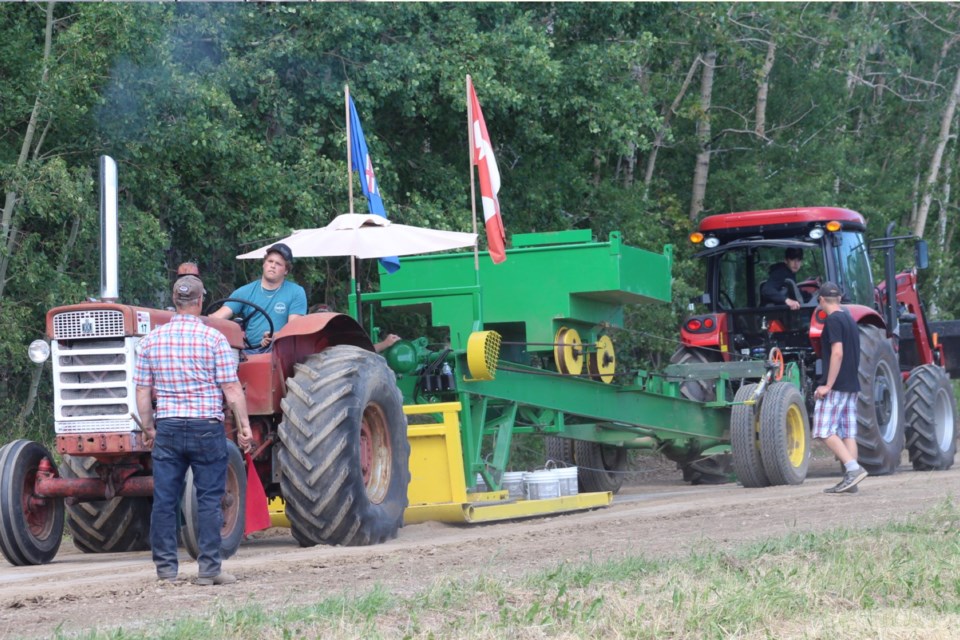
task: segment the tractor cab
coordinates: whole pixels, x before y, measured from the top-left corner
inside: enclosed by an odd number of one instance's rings
[[[702,252],[707,267],[706,292],[700,299],[713,314],[724,314],[726,327],[732,340],[728,345],[734,352],[749,356],[766,354],[773,345],[783,350],[809,347],[808,336],[812,312],[817,305],[816,294],[825,272],[823,252],[817,244],[791,239],[785,239],[772,244],[761,240],[745,240]],[[799,270],[794,273],[784,258],[786,251],[803,252]],[[802,305],[796,311],[786,304],[786,299],[795,300]],[[785,272],[791,275],[784,280]]]
[[[694,255],[705,261],[706,277],[704,293],[693,301],[705,306],[708,314],[690,317],[680,330],[684,344],[691,347],[717,350],[725,358],[764,358],[774,346],[788,357],[791,352],[809,353],[811,348],[810,322],[817,307],[817,292],[821,283],[830,280],[838,283],[844,291],[844,303],[874,307],[875,297],[867,243],[863,236],[865,225],[862,217],[854,212],[835,208],[812,208],[761,211],[705,217],[691,240],[705,247]],[[797,310],[788,306],[787,299],[801,303]],[[799,262],[787,261],[787,255],[803,256]]]

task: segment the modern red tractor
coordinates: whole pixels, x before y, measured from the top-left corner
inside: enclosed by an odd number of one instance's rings
[[[79,550],[92,553],[148,549],[153,483],[150,450],[144,446],[139,426],[132,377],[140,340],[153,328],[170,320],[174,312],[118,304],[116,164],[105,156],[102,160],[101,299],[52,309],[47,314],[47,338],[31,345],[31,358],[37,362],[52,360],[56,439],[61,464],[39,443],[19,439],[0,447],[0,550],[14,566],[49,563],[58,551],[66,524]],[[272,352],[246,356],[242,324],[204,317],[203,321],[224,333],[235,352],[255,439],[253,461],[268,498],[282,497],[293,536],[303,546],[317,544],[368,545],[394,537],[402,524],[410,476],[407,425],[394,375],[358,323],[345,315],[321,312],[294,319],[277,332]],[[223,505],[222,554],[226,558],[236,552],[244,533],[247,472],[235,439],[232,417],[227,409],[229,463]],[[189,473],[182,503],[181,539],[192,557],[198,556],[196,499]]]
[[[867,243],[865,217],[853,211],[830,206],[727,213],[704,218],[690,240],[704,247],[695,255],[706,262],[706,285],[704,294],[693,302],[706,306],[706,312],[688,318],[681,328],[682,347],[672,357],[674,363],[728,362],[743,359],[795,361],[801,373],[800,386],[811,416],[814,390],[822,369],[820,336],[826,316],[817,304],[817,290],[823,281],[837,282],[843,291],[842,301],[859,326],[861,348],[860,381],[862,389],[857,402],[859,459],[871,474],[891,474],[897,469],[904,446],[915,470],[946,470],[953,464],[957,446],[955,424],[956,402],[949,377],[960,372],[960,352],[941,342],[927,320],[917,285],[917,270],[927,267],[926,242],[911,236],[892,237],[892,224],[885,237]],[[783,302],[767,304],[762,293],[771,266],[783,261],[789,248],[803,249],[803,264],[793,281],[786,279],[786,297],[801,303],[798,311]],[[718,479],[723,471],[709,460],[693,461],[683,469],[688,479],[707,482]],[[714,381],[692,380],[683,384],[682,393],[693,400],[710,400],[715,394]],[[914,243],[915,267],[895,274],[895,246],[902,241]],[[882,251],[885,280],[877,285],[871,271],[870,251]],[[764,476],[755,472],[737,474],[753,486],[765,486]],[[888,282],[896,282],[895,295],[889,296]],[[733,466],[738,471],[737,451],[734,447]],[[948,330],[954,323],[941,323],[939,329]]]

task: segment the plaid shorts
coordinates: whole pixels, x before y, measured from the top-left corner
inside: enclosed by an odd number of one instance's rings
[[[844,392],[831,390],[824,398],[816,401],[814,415],[814,426],[812,436],[819,439],[826,438],[831,435],[836,435],[843,439],[855,438],[857,434],[857,419],[856,414],[857,392]]]

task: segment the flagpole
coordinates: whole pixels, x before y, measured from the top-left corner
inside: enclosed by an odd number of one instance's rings
[[[473,167],[474,163],[473,161],[474,147],[472,103],[470,96],[470,89],[472,85],[471,75],[467,74],[466,79],[466,96],[467,114],[469,169],[470,180],[471,204],[473,228],[473,232],[477,238],[474,245],[475,271],[477,278],[477,283],[479,286],[479,261],[478,248],[479,242],[478,227],[476,205],[475,180]]]
[[[469,157],[470,191],[470,196],[473,226],[473,231],[475,235],[474,251],[475,282],[477,289],[475,304],[475,314],[474,331],[480,331],[483,326],[483,308],[481,282],[479,266],[479,240],[476,201],[475,173],[473,168],[474,162],[475,142],[473,128],[473,116],[471,95],[472,83],[471,75],[466,74],[466,92]]]
[[[345,84],[344,88],[347,158],[348,203],[348,213],[354,214],[353,194],[352,163],[352,147],[349,86]],[[350,274],[351,288],[355,296],[355,317],[362,327],[362,322],[359,299],[359,286],[356,276],[356,256],[350,255]]]

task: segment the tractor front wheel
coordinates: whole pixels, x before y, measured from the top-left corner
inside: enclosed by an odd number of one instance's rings
[[[37,443],[25,440],[15,440],[0,448],[0,550],[10,563],[16,566],[47,564],[54,558],[60,546],[64,528],[64,504],[61,498],[43,498],[34,494],[34,488],[40,464],[44,459],[48,460],[52,470],[56,474],[56,465],[46,448]]]
[[[152,499],[143,497],[115,497],[110,500],[90,501],[66,505],[67,525],[77,549],[85,553],[102,553],[146,550],[150,548],[149,536],[151,519]],[[98,477],[94,469],[96,462],[95,458],[64,455],[60,475],[65,478],[89,478]]]
[[[281,404],[284,416],[279,426],[281,487],[292,534],[302,546],[322,544],[355,546],[377,544],[395,537],[402,524],[408,497],[410,445],[407,436],[407,422],[402,409],[402,398],[392,371],[380,355],[354,346],[338,345],[327,349],[296,365],[294,375],[287,380],[287,393]]]
[[[243,538],[245,526],[246,484],[246,473],[244,459],[237,446],[233,441],[228,440],[226,444],[227,454],[226,489],[221,501],[222,508],[221,523],[221,537],[220,558],[225,559],[235,554]],[[184,546],[193,559],[197,559],[200,553],[199,540],[199,506],[192,468],[187,470],[181,506],[183,518],[181,535]]]
[[[951,383],[945,371],[937,365],[925,365],[912,370],[906,384],[906,427],[905,436],[910,459],[915,470],[947,470],[954,464],[957,446],[955,425],[957,406]]]
[[[872,475],[884,475],[896,472],[905,442],[905,423],[904,392],[897,358],[882,328],[862,324],[859,328],[860,340],[860,357],[859,380],[861,388],[857,399],[858,447],[858,462]]]

